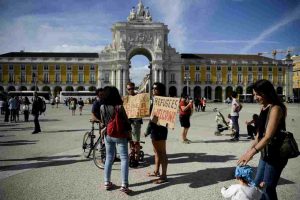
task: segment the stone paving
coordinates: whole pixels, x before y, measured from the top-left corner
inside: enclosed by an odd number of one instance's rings
[[[180,134],[181,130],[178,121],[174,130],[169,131],[167,143],[167,150],[169,159],[168,172],[169,183],[154,185],[151,178],[147,177],[147,172],[153,171],[153,151],[150,139],[141,137],[146,142],[143,147],[147,164],[137,169],[130,169],[129,175],[130,187],[134,192],[129,196],[125,195],[117,190],[106,192],[103,187],[103,171],[96,168],[92,160],[85,159],[82,155],[81,146],[83,134],[90,129],[89,119],[91,106],[85,106],[82,117],[77,112],[75,116],[71,116],[71,111],[61,104],[58,108],[52,108],[49,104],[45,115],[41,116],[40,122],[43,132],[39,134],[32,135],[33,126],[32,115],[31,122],[3,123],[3,114],[0,118],[0,199],[6,199],[10,200],[21,199],[112,199],[120,198],[129,199],[205,199],[222,199],[220,192],[221,187],[235,183],[233,175],[237,159],[248,147],[251,141],[247,139],[245,121],[250,119],[253,113],[259,113],[259,104],[245,104],[240,116],[241,138],[239,142],[229,142],[230,136],[215,136],[214,131],[216,125],[214,107],[218,107],[226,117],[231,108],[226,104],[208,104],[207,111],[193,114],[191,122],[192,126],[188,134],[189,139],[194,142],[190,144],[184,144],[180,142]],[[290,159],[283,173],[277,190],[279,199],[290,200],[300,200],[300,165],[299,158]],[[300,106],[296,104],[287,104],[288,108],[287,126],[290,131],[294,133],[295,137],[300,145],[300,135],[299,131],[300,125]],[[112,175],[112,180],[115,184],[120,186],[120,163],[114,163]],[[259,156],[257,155],[249,164],[255,167],[258,163]],[[143,131],[148,123],[144,120]],[[23,116],[19,117],[23,121]]]

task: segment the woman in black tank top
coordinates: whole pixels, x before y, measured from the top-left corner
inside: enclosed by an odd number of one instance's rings
[[[260,186],[264,185],[264,191],[261,199],[268,199],[277,200],[276,188],[282,171],[287,163],[287,158],[280,158],[279,153],[279,146],[272,147],[271,151],[268,144],[275,139],[279,141],[283,140],[280,134],[281,129],[285,130],[285,125],[286,109],[285,105],[281,102],[271,82],[267,80],[260,80],[255,82],[253,86],[253,91],[254,97],[257,102],[262,105],[262,108],[259,117],[258,133],[254,141],[250,147],[243,156],[242,155],[238,161],[238,164],[243,165],[247,164],[252,158],[256,154],[261,151],[262,153],[257,170],[257,173],[254,181],[256,186]]]

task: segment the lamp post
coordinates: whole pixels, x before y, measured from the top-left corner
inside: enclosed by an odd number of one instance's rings
[[[189,74],[185,74],[184,79],[186,82],[187,92],[187,96],[189,96],[189,85],[190,75]]]

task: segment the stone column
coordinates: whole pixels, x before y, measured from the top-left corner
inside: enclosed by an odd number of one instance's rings
[[[120,91],[118,92],[121,92],[121,82],[122,74],[121,69],[117,69],[116,72],[116,86],[115,84],[116,88]]]
[[[159,71],[159,82],[164,83],[163,76],[164,71],[165,70],[161,69]]]
[[[116,86],[116,76],[114,68],[111,72],[111,84],[112,86]]]
[[[125,95],[126,94],[126,90],[127,78],[126,79],[127,75],[127,70],[125,69],[123,69],[123,85],[122,83],[123,87],[122,85],[123,90],[122,95]]]
[[[157,76],[158,78],[158,71],[155,67],[154,72],[154,82],[157,82],[158,80]]]

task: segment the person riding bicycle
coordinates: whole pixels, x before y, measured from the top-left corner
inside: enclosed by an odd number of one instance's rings
[[[132,129],[132,140],[130,144],[131,149],[134,151],[136,163],[138,165],[140,150],[140,142],[141,126],[143,123],[143,122],[142,118],[129,118],[129,121],[131,125]],[[135,90],[135,83],[131,82],[128,82],[126,88],[127,86],[127,91],[130,96],[134,96],[136,95]]]

